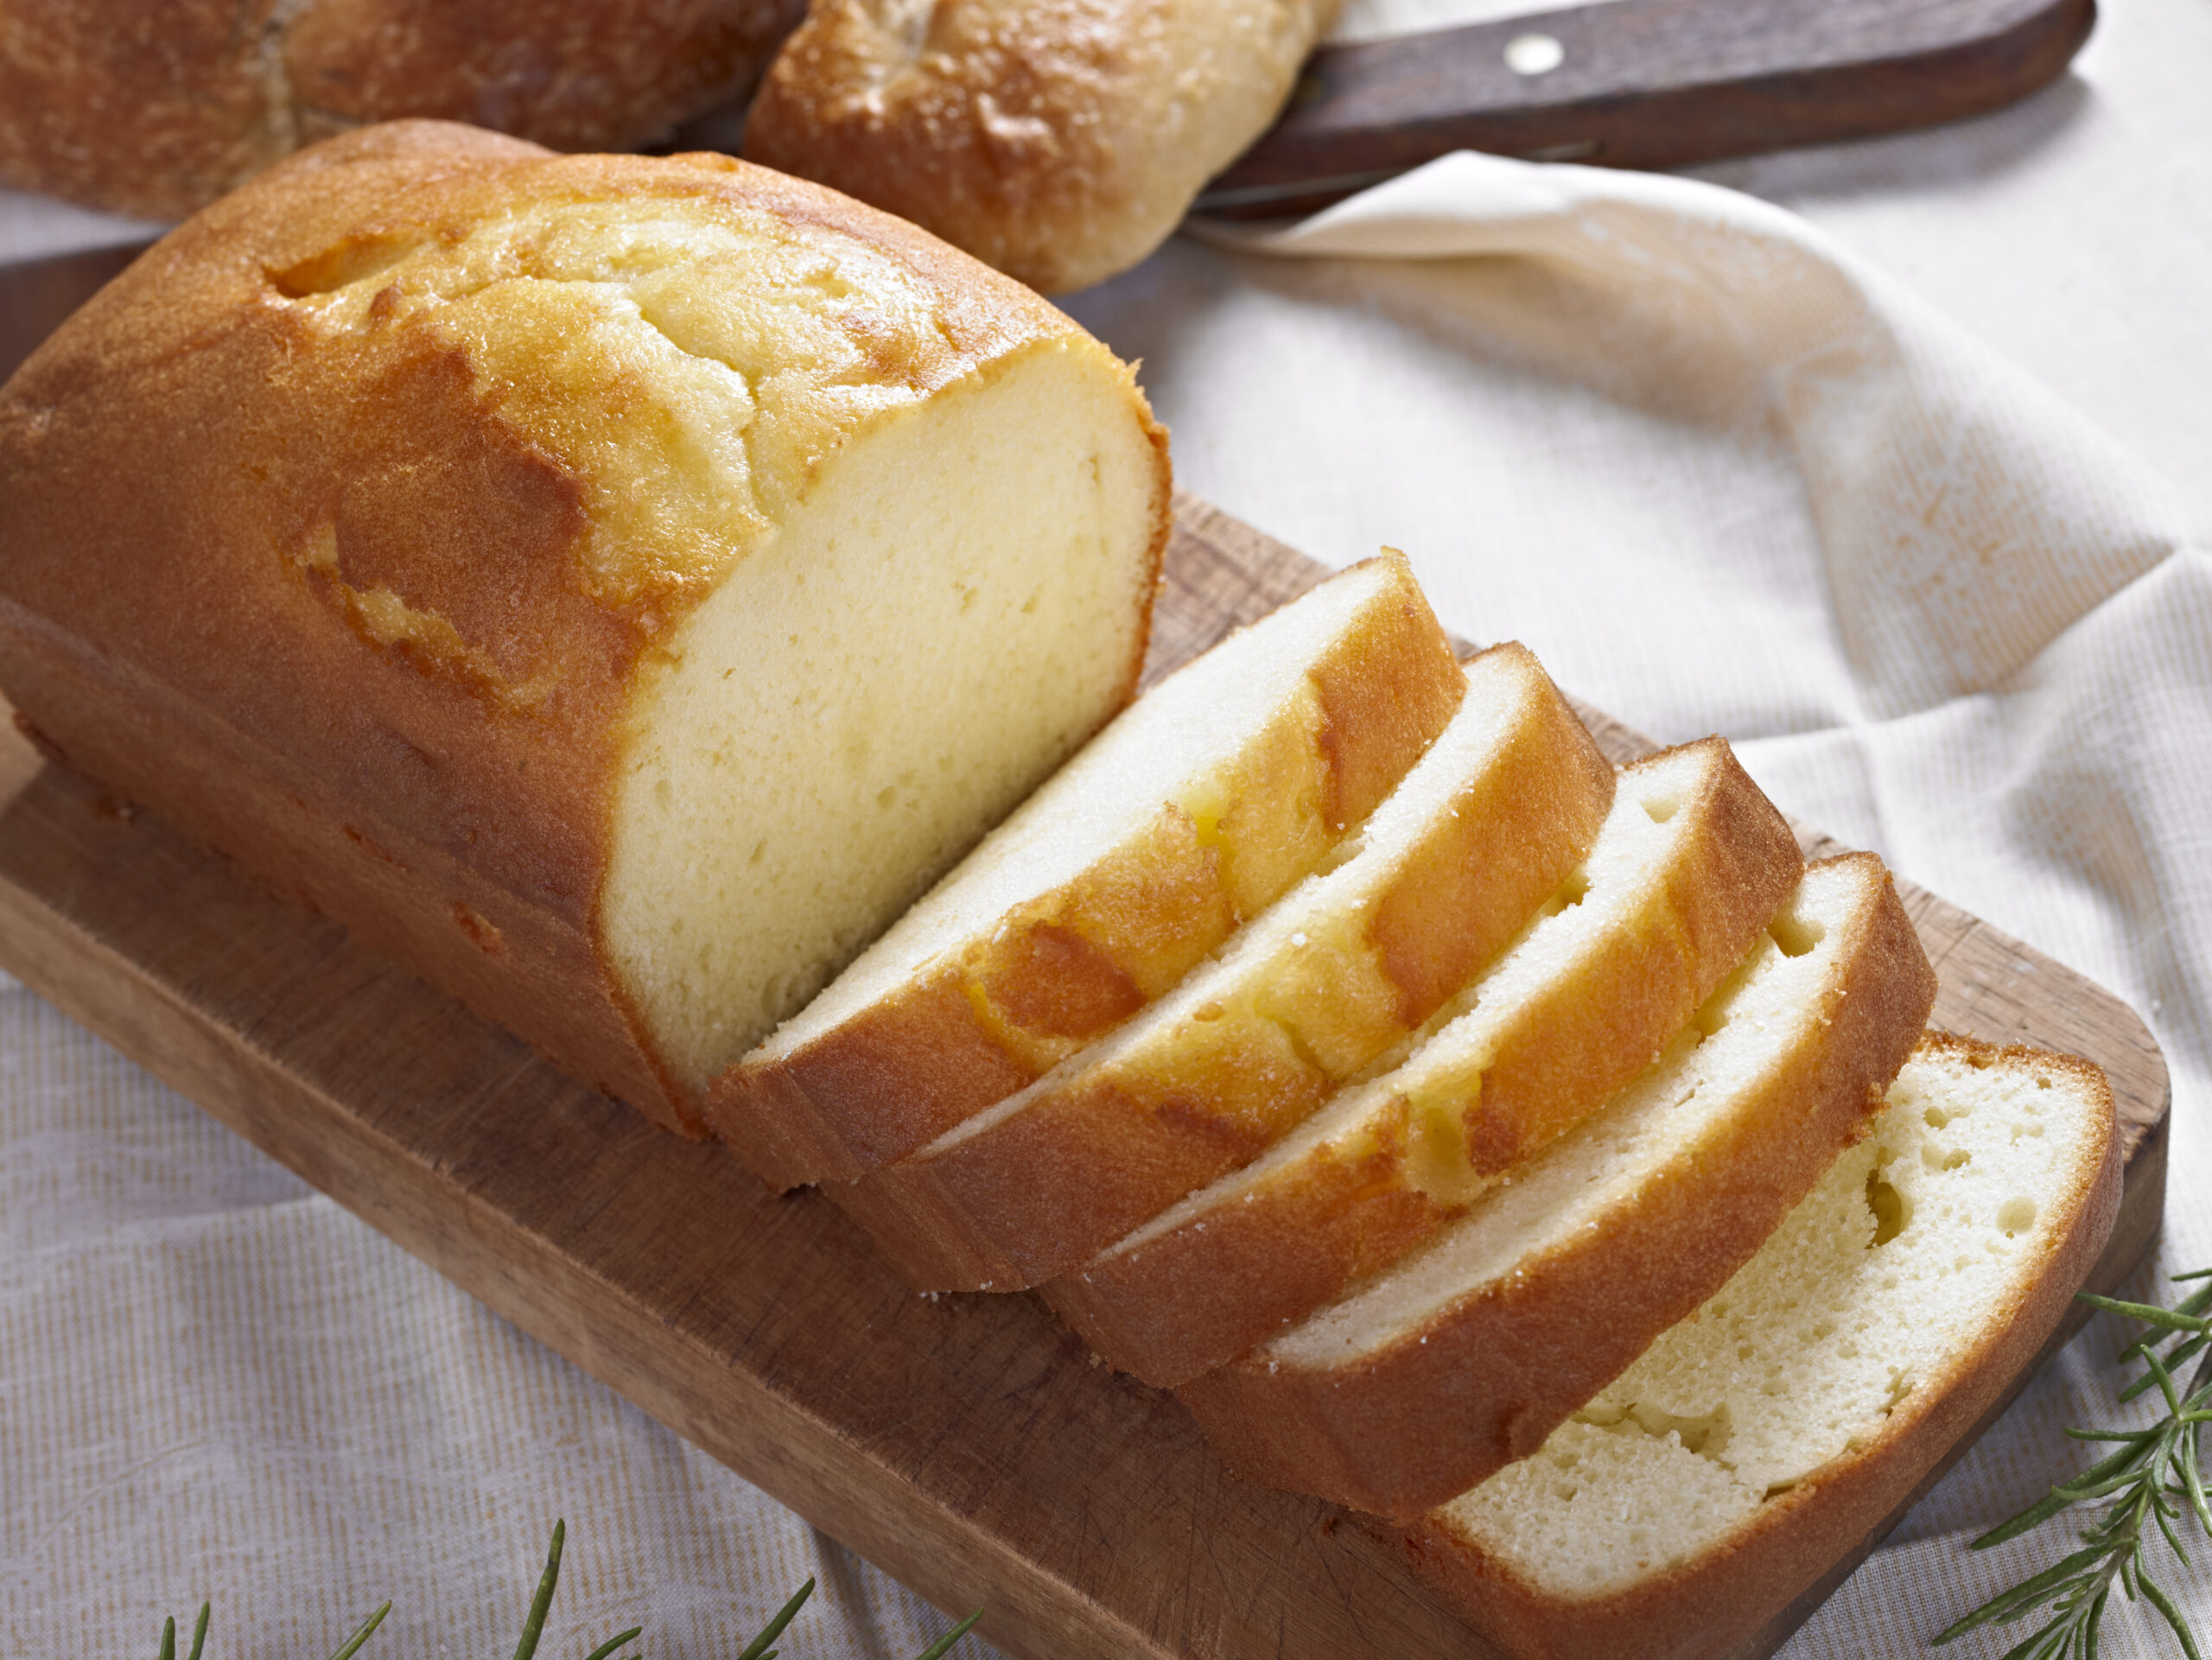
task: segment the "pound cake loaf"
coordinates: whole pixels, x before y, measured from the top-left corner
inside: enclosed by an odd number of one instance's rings
[[[1420,1250],[1243,1358],[1184,1385],[1180,1395],[1234,1471],[1265,1484],[1312,1492],[1377,1514],[1411,1518],[1540,1446],[1546,1435],[1745,1262],[1856,1135],[1920,1037],[1936,983],[1886,871],[1874,855],[1857,853],[1816,864],[1741,965],[1659,1061],[1611,1104],[1496,1186]]]
[[[1271,125],[1291,92],[1302,61],[1334,18],[1338,0],[817,0],[775,59],[747,115],[743,147],[748,158],[829,184],[912,219],[1047,293],[1083,288],[1139,262],[1167,238],[1205,184]]]
[[[368,123],[410,117],[461,120],[569,150],[622,149],[664,140],[678,122],[746,93],[804,10],[802,0],[0,0],[0,182],[113,211],[164,219],[189,214],[299,147]]]
[[[832,194],[722,157],[555,156],[532,144],[442,123],[368,129],[303,152],[179,228],[84,309],[0,389],[0,688],[52,749],[118,793],[156,808],[599,1085],[675,1127],[696,1129],[708,1084],[806,999],[1128,699],[1140,666],[1170,505],[1166,444],[1127,368],[1055,308],[931,237]]]
[[[721,1133],[772,1186],[853,1178],[912,1152],[1033,1080],[1166,991],[1243,923],[1332,855],[1451,720],[1467,683],[1402,554],[1389,552],[1332,578],[1183,666],[1126,711],[810,1004],[731,1072],[714,1097]]]
[[[1046,1077],[906,1158],[831,1191],[912,1284],[925,1289],[1019,1289],[1071,1265],[1297,1123],[1341,1082],[1407,1036],[1507,944],[1592,847],[1614,793],[1614,769],[1527,649],[1506,644],[1475,658],[1465,671],[1466,695],[1452,722],[1344,849],[1342,862],[1283,898],[1161,1000]]]
[[[2122,1173],[2110,1093],[2098,1069],[2075,1059],[1932,1034],[1901,1072],[1865,1140],[1840,1155],[1768,1242],[1716,1293],[1546,1439],[1537,1452],[1427,1514],[1414,1530],[1374,1529],[1408,1553],[1415,1568],[1513,1660],[1699,1660],[1735,1652],[1894,1511],[2037,1353],[2094,1263],[2117,1218]]]
[[[1427,1039],[1395,1068],[1344,1089],[1255,1159],[1179,1201],[1047,1287],[1047,1299],[1109,1361],[1159,1386],[1173,1386],[1236,1356],[1405,1254],[1532,1153],[1601,1106],[1658,1054],[1742,957],[1798,881],[1802,862],[1789,827],[1717,738],[1639,760],[1622,773],[1611,811],[1589,855],[1509,953],[1430,1018]]]

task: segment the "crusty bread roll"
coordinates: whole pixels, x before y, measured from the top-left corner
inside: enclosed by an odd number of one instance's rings
[[[401,123],[307,150],[175,232],[75,318],[0,391],[0,689],[69,761],[203,836],[599,1084],[671,1124],[695,1128],[704,1084],[818,987],[1124,702],[1135,684],[1170,507],[1166,442],[1125,366],[1052,307],[924,233],[830,193],[721,157],[564,157],[470,128]]]
[[[1140,262],[1170,234],[1203,185],[1267,130],[1289,95],[1304,58],[1334,17],[1338,0],[816,0],[775,60],[747,117],[744,143],[748,158],[826,183],[913,220],[1046,293],[1078,289]]]
[[[117,211],[168,219],[190,213],[297,147],[362,124],[411,116],[463,120],[569,150],[625,149],[666,137],[677,122],[745,93],[804,8],[793,0],[0,0],[0,182]]]
[[[1889,1090],[1885,1110],[1738,1274],[1547,1440],[1540,1450],[1427,1515],[1411,1535],[1374,1525],[1504,1654],[1516,1660],[1700,1660],[1735,1653],[1877,1528],[1988,1410],[2057,1326],[2113,1230],[2123,1184],[2112,1100],[2101,1072],[2078,1059],[1932,1034]]]

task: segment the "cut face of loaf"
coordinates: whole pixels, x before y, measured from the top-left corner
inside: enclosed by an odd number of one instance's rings
[[[1331,855],[1442,731],[1465,695],[1465,680],[1403,557],[1393,553],[1345,571],[1198,658],[1147,694],[1068,765],[817,998],[734,1069],[716,1094],[720,1130],[764,1179],[778,1187],[855,1176],[916,1149],[1030,1082],[1166,991],[1237,927]]]
[[[941,243],[830,194],[719,157],[563,157],[468,129],[413,122],[308,150],[182,226],[71,322],[0,392],[0,685],[73,763],[188,827],[597,1083],[676,1126],[696,1127],[709,1083],[830,977],[1122,704],[1135,683],[1169,506],[1164,440],[1123,366],[1057,311]]]
[[[1265,1484],[1312,1492],[1375,1513],[1410,1518],[1541,1445],[1545,1436],[1740,1267],[1851,1140],[1916,1042],[1935,994],[1935,977],[1879,860],[1859,853],[1817,864],[1736,972],[1656,1064],[1604,1110],[1497,1186],[1413,1255],[1240,1360],[1185,1385],[1181,1395],[1233,1470]]]
[[[1415,1566],[1507,1653],[1523,1660],[1603,1660],[1630,1652],[1671,1660],[1729,1653],[1815,1581],[1837,1556],[1878,1526],[2039,1349],[2096,1259],[2117,1216],[2121,1173],[2109,1091],[2096,1068],[2075,1059],[1932,1034],[1902,1071],[1865,1140],[1839,1157],[1769,1242],[1690,1318],[1675,1326],[1529,1456],[1427,1515],[1408,1544]]]
[[[1318,1106],[1338,1084],[1408,1035],[1503,948],[1591,849],[1614,793],[1613,771],[1530,652],[1503,645],[1468,665],[1459,712],[1327,873],[1307,880],[1148,1010],[1031,1086],[832,1197],[866,1224],[899,1271],[921,1288],[1018,1288],[1062,1270],[1232,1165],[1250,1157]]]
[[[1233,1358],[1410,1250],[1528,1154],[1600,1106],[1649,1062],[1735,965],[1796,883],[1802,862],[1788,826],[1716,738],[1641,761],[1623,772],[1610,814],[1589,856],[1511,951],[1428,1020],[1431,1037],[1396,1069],[1344,1091],[1253,1161],[1178,1202],[1047,1289],[1048,1299],[1106,1359],[1160,1386],[1174,1386]]]
[[[1139,262],[1168,237],[1203,186],[1270,126],[1289,95],[1302,62],[1337,13],[1334,0],[814,0],[806,21],[784,45],[747,114],[744,144],[748,158],[831,185],[910,219],[1046,293],[1080,289]]]

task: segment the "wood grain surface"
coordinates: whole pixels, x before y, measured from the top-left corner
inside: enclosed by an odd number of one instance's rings
[[[2024,97],[2059,75],[2088,36],[2095,17],[2094,0],[1610,0],[1599,3],[1370,41],[1322,47],[1311,60],[1281,120],[1201,194],[1199,210],[1232,217],[1304,213],[1457,149],[1611,167],[1659,168],[1929,125],[1985,112]],[[1514,68],[1516,44],[1534,35],[1551,43],[1556,65],[1535,73]]]
[[[1173,1398],[1100,1367],[1032,1296],[913,1296],[875,1259],[856,1228],[817,1194],[772,1199],[717,1148],[680,1142],[557,1072],[517,1041],[353,945],[340,927],[273,900],[233,866],[39,758],[11,731],[0,737],[0,957],[23,981],[485,1302],[949,1611],[988,1606],[982,1633],[1029,1660],[1482,1656],[1491,1650],[1427,1596],[1382,1542],[1328,1504],[1230,1480]],[[2116,1283],[2155,1233],[2163,1201],[2167,1094],[2164,1064],[2142,1023],[2109,995],[1938,900],[1905,890],[1942,980],[1937,1021],[1985,1038],[2069,1049],[2094,1058],[2113,1078],[2129,1154],[2123,1221],[2094,1283]],[[1170,555],[1152,674],[1310,585],[1320,568],[1187,497]],[[1739,1653],[1767,1656],[1859,1558],[1853,1555]],[[1645,747],[1630,729],[1595,718],[1602,742],[1621,759]]]

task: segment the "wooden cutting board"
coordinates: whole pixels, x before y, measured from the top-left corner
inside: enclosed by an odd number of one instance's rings
[[[1188,1657],[1422,1660],[1491,1652],[1421,1588],[1386,1548],[1331,1505],[1230,1479],[1173,1398],[1099,1367],[1032,1296],[912,1296],[878,1262],[856,1227],[816,1194],[772,1199],[717,1148],[683,1143],[560,1074],[515,1040],[353,945],[340,927],[270,899],[233,866],[39,759],[11,729],[0,735],[0,958],[27,983],[496,1310],[947,1610],[988,1607],[982,1633],[1030,1660]],[[2168,1092],[2164,1065],[2142,1022],[2107,993],[1929,894],[1903,888],[1942,980],[1935,1019],[1956,1031],[2084,1053],[2107,1069],[2120,1105],[2128,1173],[2120,1224],[2092,1283],[2112,1287],[2153,1239],[2164,1201]],[[1148,672],[1154,676],[1312,584],[1321,568],[1192,499],[1181,499]],[[1769,1656],[1872,1546],[1886,1523],[1739,1654]],[[1600,740],[1618,760],[1649,747],[1624,727],[1592,715]],[[1920,1624],[1933,1630],[1960,1610],[1929,1608]]]

